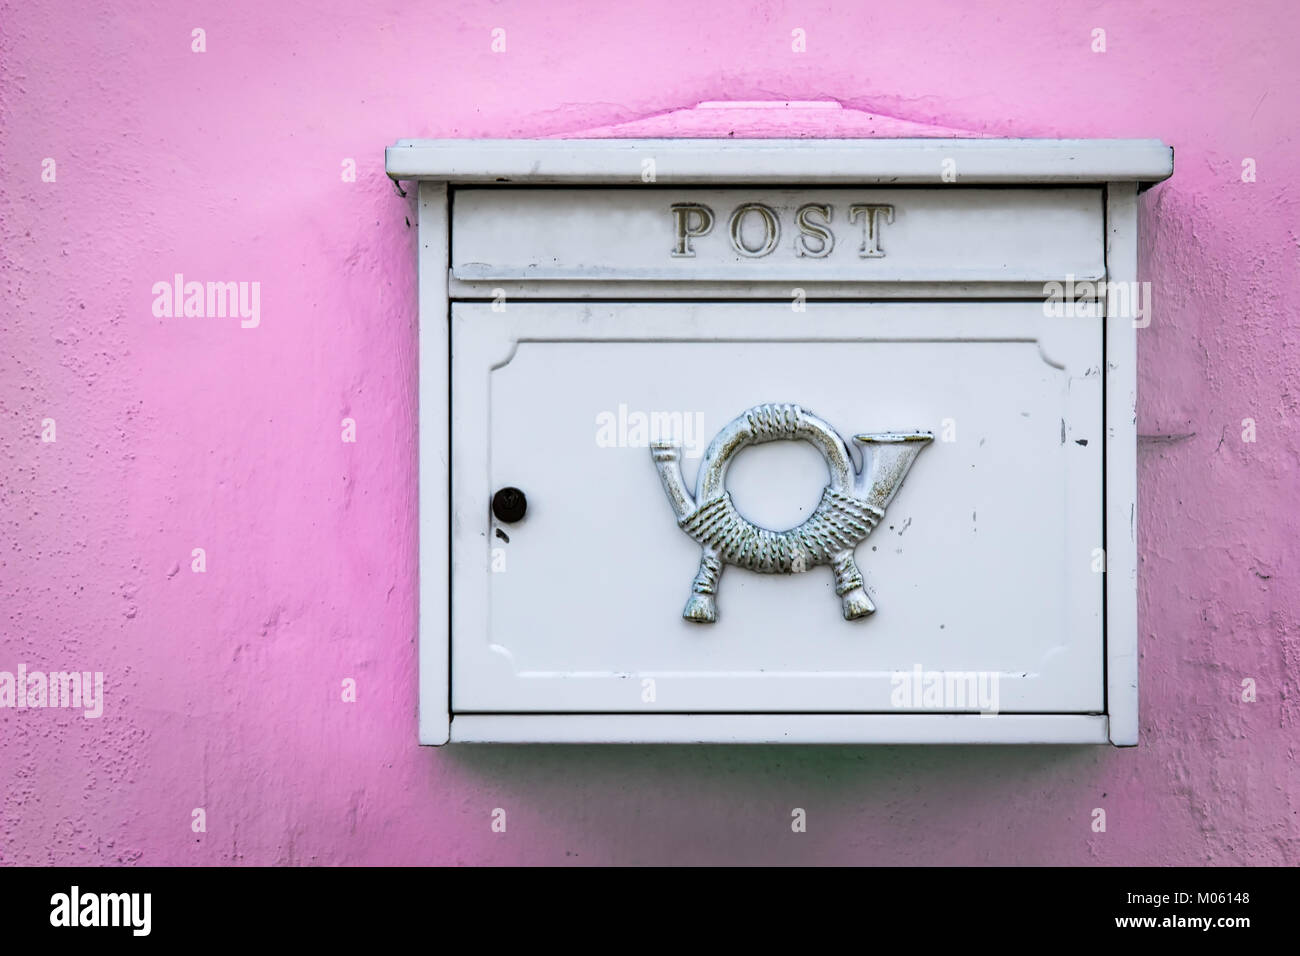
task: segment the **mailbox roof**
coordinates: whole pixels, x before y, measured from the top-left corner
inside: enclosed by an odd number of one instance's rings
[[[643,183],[644,160],[653,160],[655,184],[748,184],[935,185],[950,181],[963,185],[1072,184],[1131,182],[1147,185],[1167,179],[1173,172],[1173,149],[1156,139],[907,139],[486,139],[400,140],[386,151],[386,171],[393,180],[427,180],[466,184],[560,184],[629,185]],[[955,171],[955,180],[944,179],[945,170]]]

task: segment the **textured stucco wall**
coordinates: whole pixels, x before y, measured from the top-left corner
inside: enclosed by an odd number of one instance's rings
[[[0,668],[103,670],[108,700],[98,721],[61,710],[0,710],[0,861],[79,863],[643,862],[1084,863],[1300,862],[1297,732],[1298,349],[1296,13],[1289,2],[1048,3],[726,3],[232,2],[0,3],[0,250],[4,279],[0,405]],[[1140,333],[1141,748],[522,748],[419,750],[415,745],[415,242],[412,207],[382,175],[382,148],[401,136],[556,136],[665,113],[704,100],[831,99],[875,113],[993,135],[1159,137],[1177,147],[1175,178],[1144,196],[1143,274],[1154,284],[1155,321]],[[175,275],[261,282],[261,322],[154,317],[152,285]],[[790,807],[808,809],[808,833],[790,833]],[[508,833],[489,832],[492,808],[508,809]],[[357,443],[340,442],[341,418],[357,420]],[[340,681],[358,681],[357,703],[340,701]],[[506,29],[506,53],[489,51],[494,27]],[[1258,701],[1241,702],[1243,677],[1257,681]],[[791,52],[793,29],[806,30],[808,53]],[[206,549],[207,572],[190,571],[194,547]],[[1094,807],[1107,809],[1107,832],[1091,831]],[[191,832],[192,809],[205,808],[207,832]],[[1257,182],[1240,181],[1245,157],[1257,160]],[[206,53],[190,51],[194,27],[206,30]],[[357,182],[341,181],[344,159],[356,158]],[[1242,442],[1243,418],[1256,420],[1257,442]],[[56,420],[57,441],[40,441],[44,418]],[[1096,27],[1106,29],[1106,53],[1091,52]],[[56,160],[56,182],[42,182],[43,159]]]

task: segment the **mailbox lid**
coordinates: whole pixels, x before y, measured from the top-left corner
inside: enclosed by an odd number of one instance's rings
[[[663,185],[719,183],[746,184],[946,185],[954,175],[961,184],[1095,184],[1131,182],[1144,186],[1167,179],[1173,171],[1173,150],[1157,139],[842,138],[828,139],[704,138],[620,139],[401,139],[386,150],[386,171],[392,179],[468,184],[472,183],[644,185],[652,163],[654,182]]]
[[[492,187],[454,190],[451,273],[459,282],[572,280],[598,284],[626,281],[673,282],[897,283],[901,282],[1032,283],[1040,296],[1044,282],[1075,278],[1088,281],[1105,277],[1103,199],[1101,188],[1006,188],[828,189],[696,188],[584,189]]]
[[[452,304],[452,710],[456,713],[872,713],[977,711],[955,699],[901,698],[901,674],[997,674],[1000,713],[1097,713],[1103,711],[1102,575],[1094,569],[1102,528],[1101,326],[1096,320],[1046,318],[1040,303],[810,304],[798,314],[786,303],[511,303],[501,312],[486,304]],[[843,434],[927,429],[940,438],[922,453],[881,523],[856,552],[876,614],[845,622],[828,567],[787,575],[724,568],[718,591],[718,622],[699,626],[680,617],[701,550],[677,525],[647,447],[655,428],[681,431],[686,483],[693,487],[702,446],[737,413],[764,402],[797,402]],[[799,523],[816,505],[827,467],[810,445],[783,442],[742,451],[727,484],[745,517],[775,529]],[[509,525],[492,517],[491,495],[508,485],[525,491],[525,519]]]

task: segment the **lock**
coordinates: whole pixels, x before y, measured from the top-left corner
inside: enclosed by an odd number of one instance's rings
[[[520,489],[513,487],[505,487],[496,492],[492,500],[492,510],[497,519],[506,523],[514,523],[523,519],[527,510],[527,500],[525,495]]]

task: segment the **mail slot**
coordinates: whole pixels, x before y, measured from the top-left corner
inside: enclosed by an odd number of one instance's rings
[[[390,176],[419,182],[420,366],[420,741],[425,742],[1137,743],[1135,476],[1136,331],[1150,318],[1136,275],[1137,190],[1172,173],[1171,151],[1155,141],[799,141],[778,155],[767,142],[587,141],[402,141],[387,151]],[[660,176],[646,182],[642,157],[655,156]],[[948,152],[965,176],[946,178]]]

